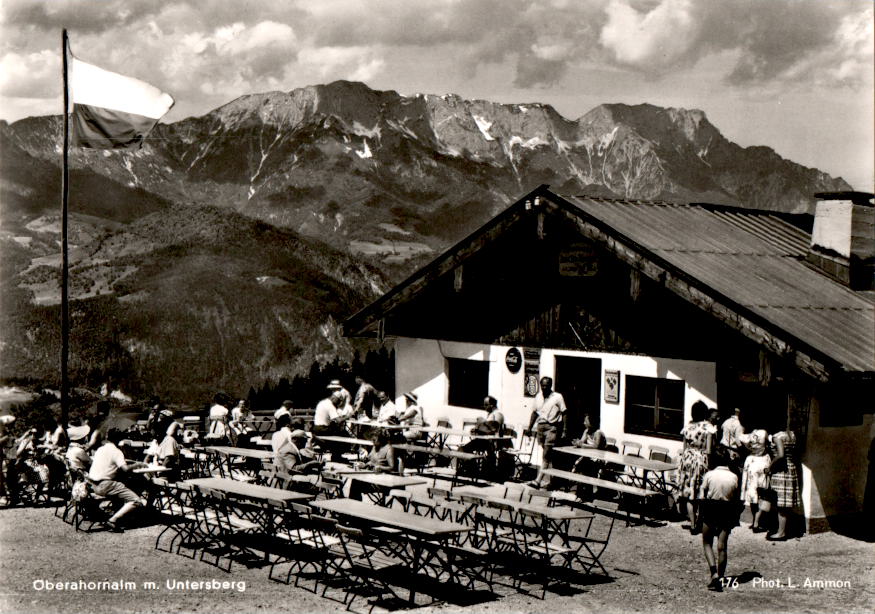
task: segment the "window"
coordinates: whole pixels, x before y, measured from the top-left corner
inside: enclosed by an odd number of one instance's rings
[[[448,401],[450,405],[473,408],[482,408],[484,398],[488,393],[488,382],[489,362],[483,361],[448,358],[448,378],[449,382]]]
[[[685,384],[683,380],[644,377],[626,375],[625,432],[676,439],[681,439],[680,432],[683,426]]]

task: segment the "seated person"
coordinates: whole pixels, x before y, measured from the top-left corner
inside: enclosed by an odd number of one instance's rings
[[[76,472],[87,473],[91,465],[92,460],[84,448],[86,440],[90,432],[90,427],[86,426],[76,426],[68,428],[68,434],[70,441],[65,457],[67,463],[71,470]]]
[[[507,472],[507,467],[499,467],[499,458],[498,453],[501,448],[510,445],[510,440],[488,439],[475,438],[479,435],[483,436],[502,435],[504,430],[504,415],[498,410],[496,398],[487,395],[483,402],[483,408],[488,414],[484,417],[478,417],[476,425],[471,429],[472,439],[462,446],[460,450],[471,453],[482,453],[484,457],[482,461],[466,463],[464,474],[472,475],[481,470],[485,478],[494,481],[499,481],[497,477],[504,476]]]
[[[205,439],[210,440],[215,443],[217,441],[227,441],[229,432],[228,421],[230,412],[224,404],[225,400],[224,395],[218,394],[214,398],[214,404],[209,411],[209,423]]]
[[[127,463],[122,453],[117,446],[124,436],[118,429],[109,429],[103,444],[95,453],[88,477],[93,486],[94,493],[101,496],[122,501],[123,505],[107,522],[107,526],[114,531],[122,531],[118,524],[121,519],[135,508],[145,504],[143,499],[118,480],[120,472],[126,472],[146,465],[142,463]]]
[[[319,460],[308,460],[303,451],[307,446],[307,435],[305,431],[298,429],[294,430],[290,429],[291,420],[289,415],[281,415],[277,422],[278,429],[272,437],[271,444],[274,455],[274,466],[277,471],[285,473],[311,473],[318,472],[322,464]]]
[[[377,393],[378,399],[378,409],[377,422],[381,424],[387,424],[391,418],[397,418],[397,409],[395,404],[384,391],[380,391]]]
[[[590,414],[585,414],[583,418],[584,430],[580,439],[572,440],[572,444],[576,447],[583,448],[589,448],[603,450],[607,447],[607,440],[603,433],[594,422]]]
[[[471,430],[471,435],[502,435],[503,433],[505,420],[504,415],[497,409],[497,402],[495,398],[491,396],[486,396],[483,402],[483,408],[488,414],[484,417],[478,417],[475,425]]]
[[[284,400],[279,409],[274,412],[274,420],[279,420],[280,416],[285,415],[291,416],[291,411],[293,407],[293,402],[290,400]]]
[[[314,435],[349,435],[343,427],[343,425],[347,417],[339,411],[343,407],[344,401],[344,397],[339,391],[335,391],[329,397],[322,400],[316,406],[314,417],[313,431]]]
[[[405,411],[398,417],[401,424],[410,427],[402,431],[402,434],[407,441],[414,441],[422,438],[422,431],[418,427],[425,426],[423,411],[422,407],[418,405],[418,398],[416,394],[412,392],[404,393],[406,405]]]
[[[155,454],[155,462],[172,470],[161,475],[170,481],[176,481],[179,479],[180,459],[180,448],[176,438],[178,432],[181,426],[180,423],[174,421],[169,424],[165,436],[159,445]]]
[[[231,411],[231,419],[229,423],[230,432],[236,446],[246,447],[251,445],[250,434],[256,431],[252,423],[253,415],[246,400],[241,399],[238,403]]]
[[[584,430],[580,439],[571,440],[574,447],[604,450],[607,446],[607,440],[603,433],[596,425],[590,414],[585,414],[583,418]],[[605,464],[603,460],[581,457],[573,465],[572,471],[578,473],[592,477],[600,477]],[[582,499],[586,499],[592,497],[592,486],[582,484],[577,487],[578,496]]]
[[[384,471],[390,472],[396,470],[396,461],[393,447],[390,443],[389,435],[385,429],[377,429],[372,436],[372,440],[374,444],[373,448],[369,455],[366,465],[374,469],[379,472]]]

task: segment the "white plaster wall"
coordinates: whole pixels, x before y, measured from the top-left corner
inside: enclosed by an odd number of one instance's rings
[[[395,343],[396,359],[396,389],[399,396],[411,389],[418,394],[427,420],[432,423],[439,417],[447,416],[454,427],[461,427],[464,421],[471,421],[484,414],[480,411],[447,405],[448,382],[445,373],[445,357],[490,361],[489,394],[496,398],[508,424],[528,426],[533,399],[525,397],[523,392],[524,369],[513,375],[505,366],[505,355],[510,346],[503,346],[405,338],[397,338]],[[668,448],[674,458],[682,446],[682,441],[628,434],[624,432],[625,375],[679,379],[686,380],[685,409],[685,423],[689,420],[691,406],[700,399],[713,407],[716,403],[716,369],[714,363],[605,353],[543,349],[540,358],[540,375],[555,376],[555,356],[566,356],[596,358],[602,360],[602,370],[620,370],[621,384],[619,404],[605,403],[603,388],[601,395],[601,427],[607,436],[641,443],[644,455],[651,444]],[[602,372],[601,382],[602,388],[604,379]]]
[[[864,414],[862,425],[843,427],[820,427],[820,406],[817,399],[812,399],[809,415],[809,425],[806,449],[801,459],[802,471],[802,491],[804,511],[807,518],[823,518],[857,512],[862,509],[869,466],[868,455],[869,447],[875,434],[875,422],[872,414]]]

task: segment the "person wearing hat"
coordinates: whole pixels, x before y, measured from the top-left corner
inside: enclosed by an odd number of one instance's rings
[[[293,407],[293,402],[290,400],[284,400],[280,408],[274,412],[274,420],[277,422],[282,415],[287,415],[291,416],[291,410]]]
[[[342,395],[343,401],[342,405],[338,409],[339,413],[347,417],[351,417],[353,415],[354,411],[352,404],[352,397],[349,391],[344,388],[338,379],[332,379],[326,388],[332,392],[330,393],[338,392]]]
[[[84,473],[88,472],[91,464],[91,458],[86,451],[84,447],[85,443],[90,432],[90,428],[88,425],[68,427],[67,431],[70,442],[65,457],[68,466],[73,470],[80,471]]]
[[[409,441],[413,441],[419,439],[423,432],[416,427],[425,426],[424,416],[422,407],[418,403],[418,396],[413,392],[406,392],[404,396],[406,404],[406,408],[403,414],[399,416],[400,424],[410,427],[402,431],[402,435]]]
[[[300,429],[291,430],[291,420],[289,416],[283,415],[277,421],[278,430],[272,435],[271,444],[274,455],[274,465],[277,471],[288,473],[302,473],[318,471],[321,466],[321,462],[317,460],[306,460],[303,451],[308,441],[307,433]]]

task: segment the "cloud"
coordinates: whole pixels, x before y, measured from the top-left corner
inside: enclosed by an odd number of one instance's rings
[[[693,66],[703,58],[720,54],[733,58],[722,77],[726,84],[739,87],[772,86],[777,83],[791,84],[815,81],[824,85],[855,85],[871,82],[873,38],[872,33],[872,4],[867,0],[773,0],[758,2],[743,0],[726,0],[716,3],[687,0],[662,0],[642,6],[629,0],[610,0],[606,8],[607,20],[600,33],[600,43],[616,64],[635,70],[652,79]]]
[[[61,71],[60,54],[45,50],[28,54],[8,53],[0,59],[0,95],[7,97],[27,98],[42,97],[53,87],[60,96],[61,89],[59,75]]]
[[[304,49],[299,55],[299,60],[302,68],[308,71],[314,71],[324,81],[332,81],[338,79],[344,79],[362,81],[369,81],[374,78],[385,65],[384,60],[367,47],[320,47]]]
[[[701,25],[694,19],[691,0],[665,0],[647,12],[636,10],[624,0],[611,0],[606,10],[608,20],[601,32],[600,41],[605,48],[613,52],[618,62],[632,66],[653,68],[673,65],[684,57],[698,38]]]
[[[859,87],[872,82],[873,12],[871,0],[478,0],[358,0],[298,0],[294,2],[229,2],[225,0],[4,0],[0,5],[0,91],[7,97],[56,99],[60,27],[69,27],[74,51],[84,60],[152,82],[201,111],[237,95],[270,89],[287,89],[328,79],[386,80],[413,65],[409,59],[416,57],[419,82],[425,83],[440,62],[442,78],[471,83],[487,74],[504,74],[509,87],[520,89],[567,86],[569,75],[594,68],[654,82],[714,66],[709,80],[743,90],[772,88],[782,85]],[[449,87],[435,81],[434,90]],[[391,87],[406,88],[402,80]]]

